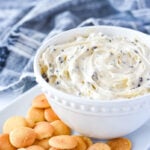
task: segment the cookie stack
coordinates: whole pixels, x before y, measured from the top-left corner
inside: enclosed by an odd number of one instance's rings
[[[0,150],[131,150],[131,142],[126,138],[119,138],[111,140],[106,143],[102,142],[93,143],[93,141],[88,137],[80,135],[72,135],[71,130],[65,123],[63,123],[55,113],[48,102],[44,94],[40,94],[33,99],[31,107],[27,110],[27,114],[26,117],[22,116],[13,116],[7,119],[4,123],[3,128],[3,132],[0,136]]]

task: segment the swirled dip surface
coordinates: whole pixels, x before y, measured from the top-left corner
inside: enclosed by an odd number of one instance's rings
[[[124,37],[111,37],[104,35],[101,33],[92,33],[85,37],[78,37],[73,41],[59,45],[52,46],[48,47],[41,56],[40,63],[42,75],[49,84],[56,88],[68,93],[93,99],[97,99],[108,100],[124,98],[130,98],[145,94],[150,92],[150,49],[139,41],[135,39],[134,40],[130,40]]]

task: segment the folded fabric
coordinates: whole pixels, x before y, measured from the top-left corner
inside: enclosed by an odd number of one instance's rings
[[[119,1],[111,0],[46,0],[41,1],[35,0],[33,1],[19,0],[13,1],[9,0],[6,5],[5,1],[1,1],[0,12],[5,10],[11,16],[5,17],[5,13],[3,13],[4,16],[0,15],[1,24],[0,27],[0,69],[0,96],[4,95],[8,96],[13,95],[13,98],[24,92],[32,87],[37,84],[34,77],[33,68],[33,62],[34,56],[37,50],[40,46],[43,40],[48,37],[51,37],[63,31],[82,26],[103,25],[110,25],[121,26],[141,31],[145,33],[150,34],[150,1],[146,0],[117,0]],[[13,3],[14,10],[10,9]],[[7,5],[7,8],[3,7]]]

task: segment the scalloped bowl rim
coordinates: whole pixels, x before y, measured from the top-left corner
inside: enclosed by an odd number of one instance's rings
[[[55,88],[45,81],[41,75],[38,60],[40,56],[48,46],[49,45],[57,40],[57,38],[58,38],[64,35],[64,33],[74,32],[78,30],[91,30],[106,29],[110,28],[114,30],[118,30],[122,31],[125,30],[128,32],[132,32],[139,35],[149,39],[150,41],[150,36],[146,34],[139,31],[134,30],[122,27],[114,26],[106,26],[102,25],[104,26],[99,26],[85,27],[81,27],[77,28],[62,32],[55,36],[44,41],[40,48],[38,50],[35,56],[34,61],[34,71],[36,79],[39,84],[40,85],[45,88],[50,90],[52,92],[56,94],[53,94],[59,96],[57,97],[65,98],[65,99],[70,101],[71,102],[76,102],[83,103],[85,102],[89,104],[95,104],[93,103],[102,104],[111,104],[109,105],[116,103],[134,103],[139,102],[143,99],[149,99],[146,97],[150,97],[150,93],[142,95],[127,99],[124,98],[120,99],[105,100],[97,99],[90,99],[85,97],[81,97],[71,94],[67,93]]]

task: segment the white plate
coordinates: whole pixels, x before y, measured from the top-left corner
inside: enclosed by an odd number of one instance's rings
[[[5,120],[9,117],[16,115],[20,115],[25,116],[29,107],[31,106],[31,102],[35,96],[41,93],[40,87],[38,86],[36,86],[30,90],[22,95],[18,97],[18,98],[13,101],[7,106],[2,110],[0,112],[0,134],[2,131],[2,127]],[[127,136],[125,137],[127,137],[131,140],[133,144],[133,149],[131,150],[150,150],[150,121],[147,122],[147,123],[135,132]]]

